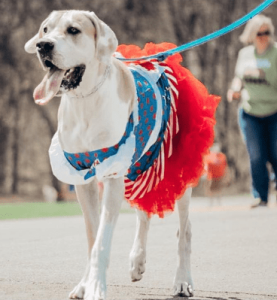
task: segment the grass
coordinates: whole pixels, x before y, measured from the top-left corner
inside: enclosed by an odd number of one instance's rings
[[[26,203],[4,204],[0,205],[0,220],[30,218],[56,217],[59,216],[69,216],[82,215],[82,212],[80,206],[77,202],[68,203],[49,203],[37,202],[35,203]]]
[[[17,219],[39,218],[50,217],[73,216],[82,215],[82,211],[78,202],[58,202],[50,203],[38,202],[33,203],[24,203],[4,204],[0,204],[0,220]],[[134,213],[134,210],[127,208],[123,208],[119,211],[122,213]]]

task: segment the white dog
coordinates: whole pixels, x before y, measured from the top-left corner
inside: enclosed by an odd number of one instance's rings
[[[139,116],[134,75],[126,65],[113,56],[118,44],[114,32],[92,12],[78,11],[55,11],[43,22],[38,33],[26,43],[25,50],[29,53],[37,53],[39,60],[47,74],[34,92],[34,98],[37,104],[45,104],[59,93],[62,94],[58,115],[58,130],[52,141],[50,152],[51,163],[54,174],[66,183],[75,184],[78,200],[82,208],[85,220],[88,243],[88,264],[82,279],[69,295],[70,299],[79,299],[94,300],[105,299],[106,291],[106,271],[108,266],[112,236],[122,201],[126,195],[126,187],[132,181],[125,176],[129,164],[134,162],[133,158],[136,139],[131,132],[120,146],[127,124],[134,123],[137,127]],[[188,188],[182,198],[177,202],[180,220],[178,239],[178,264],[174,282],[174,295],[189,297],[193,295],[193,286],[190,269],[191,231],[188,212],[191,188]],[[141,280],[145,267],[147,234],[151,215],[141,210],[137,210],[137,228],[135,240],[130,256],[130,272],[132,281]],[[89,167],[77,168],[83,164],[89,163],[91,154],[95,156],[111,151],[111,148],[117,148],[117,152],[109,157],[96,158]],[[99,198],[96,178],[104,183],[104,190],[101,213],[99,219]],[[157,65],[151,74],[158,79],[165,69],[170,73],[170,68]],[[156,124],[151,131],[157,138],[162,126]],[[152,143],[150,138],[147,143],[147,149],[142,151],[141,157],[147,155]],[[138,65],[136,76],[141,76],[147,71]],[[161,120],[164,113],[157,103],[156,110]],[[165,92],[173,95],[173,89],[166,87]],[[130,122],[130,115],[134,110],[133,118]],[[150,191],[144,186],[144,193]],[[152,187],[157,186],[152,181]]]

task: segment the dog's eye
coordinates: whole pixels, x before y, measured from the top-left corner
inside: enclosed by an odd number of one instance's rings
[[[48,29],[47,27],[44,27],[43,31],[45,32],[43,33],[47,33]]]
[[[79,31],[81,30],[76,29],[78,28],[73,27],[69,27],[67,31],[68,31],[69,34],[71,34],[75,35],[81,32]]]

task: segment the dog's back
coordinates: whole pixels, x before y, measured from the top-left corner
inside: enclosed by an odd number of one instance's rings
[[[178,127],[178,133],[173,134],[170,131],[173,151],[170,155],[164,157],[164,164],[165,168],[163,180],[149,192],[143,196],[143,199],[136,198],[131,200],[130,204],[138,207],[150,213],[158,214],[163,217],[164,211],[173,211],[175,202],[184,192],[187,187],[192,186],[196,184],[203,171],[203,157],[211,146],[213,142],[214,134],[213,128],[215,124],[215,111],[219,101],[219,97],[209,95],[205,87],[186,69],[179,64],[182,60],[181,56],[177,54],[160,63],[140,62],[139,66],[153,71],[153,65],[157,64],[163,68],[168,80],[171,84],[170,88],[171,98],[175,98],[172,104],[172,110],[176,109],[176,115]],[[138,47],[122,45],[118,47],[117,51],[121,53],[124,57],[136,57],[148,55],[175,47],[173,44],[165,43],[157,45],[151,43],[146,45],[143,50],[138,50]]]

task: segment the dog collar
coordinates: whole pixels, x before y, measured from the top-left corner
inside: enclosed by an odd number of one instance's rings
[[[111,65],[107,65],[107,66],[104,73],[102,80],[97,84],[93,88],[88,94],[84,95],[80,94],[82,95],[74,96],[67,96],[73,99],[76,98],[85,98],[93,94],[98,91],[101,86],[102,86],[109,74],[111,69]],[[56,95],[59,97],[60,97],[63,95],[61,94]],[[67,91],[66,94],[68,93]]]

